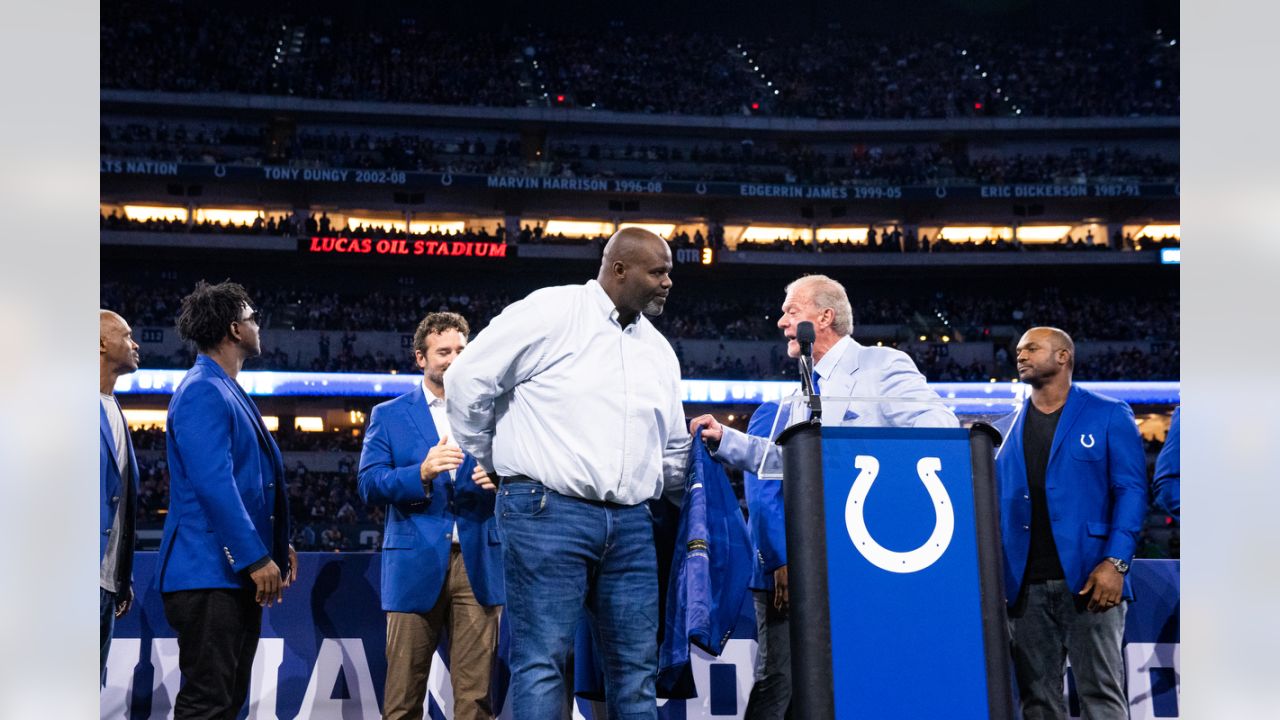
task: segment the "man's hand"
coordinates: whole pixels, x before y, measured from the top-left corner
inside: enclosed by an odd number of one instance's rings
[[[1089,575],[1085,584],[1079,595],[1089,595],[1088,610],[1095,612],[1104,612],[1114,607],[1120,602],[1123,591],[1123,581],[1124,577],[1109,560],[1103,559]]]
[[[785,612],[789,606],[788,565],[782,565],[773,571],[773,575],[775,586],[773,602],[775,609],[781,612]]]
[[[282,579],[280,569],[274,561],[269,559],[266,565],[251,573],[250,577],[256,585],[255,601],[262,607],[268,607],[273,601],[278,605],[282,600]]]
[[[432,482],[439,473],[455,469],[462,464],[464,458],[462,450],[455,446],[447,445],[448,434],[440,438],[439,443],[431,448],[420,467],[420,476],[424,486]]]
[[[495,478],[478,463],[473,469],[472,480],[476,485],[485,490],[492,492],[496,492],[496,485]]]
[[[690,424],[690,434],[694,433],[696,428],[700,425],[704,426],[701,432],[701,436],[704,442],[719,443],[723,436],[723,427],[712,414],[705,414],[693,419]]]
[[[298,574],[298,559],[294,546],[289,543],[288,550],[288,555],[290,568],[288,576],[283,579],[282,589],[290,587],[297,578]]]
[[[117,619],[122,617],[128,612],[132,605],[134,599],[134,595],[132,587],[129,587],[127,596],[122,598],[118,598],[114,614]]]

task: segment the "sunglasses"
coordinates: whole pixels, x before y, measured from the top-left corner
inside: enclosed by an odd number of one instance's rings
[[[260,313],[257,311],[253,311],[248,317],[240,319],[241,320],[237,321],[242,323],[252,321],[255,325],[260,324]]]

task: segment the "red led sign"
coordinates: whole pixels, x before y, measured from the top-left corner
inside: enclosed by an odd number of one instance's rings
[[[503,258],[507,256],[508,247],[505,243],[493,242],[444,241],[418,239],[339,237],[314,236],[309,238],[299,238],[300,250],[320,254],[340,254],[386,256],[433,256]]]

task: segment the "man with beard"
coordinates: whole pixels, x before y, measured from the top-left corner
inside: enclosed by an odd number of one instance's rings
[[[364,441],[358,477],[359,492],[366,503],[388,505],[382,555],[381,598],[387,617],[386,650],[387,667],[382,717],[386,719],[421,718],[431,662],[443,630],[449,628],[449,666],[454,702],[452,716],[455,720],[491,720],[495,714],[490,702],[491,670],[497,643],[499,616],[504,599],[501,552],[493,516],[494,494],[476,486],[475,479],[487,479],[486,473],[454,443],[446,412],[444,375],[466,346],[469,326],[463,316],[450,312],[429,313],[419,324],[412,339],[416,363],[424,371],[422,386],[373,408]]]
[[[644,316],[661,314],[671,287],[672,258],[667,243],[649,231],[631,227],[615,233],[606,244],[598,277],[584,284],[544,288],[509,306],[484,329],[446,375],[449,421],[460,445],[500,480],[496,505],[508,595],[506,609],[512,632],[510,702],[515,720],[560,718],[567,702],[566,664],[582,609],[589,611],[604,669],[606,703],[610,718],[656,718],[657,627],[659,607],[656,552],[648,500],[683,491],[691,441],[684,425],[678,361],[669,343]]]
[[[1029,329],[1018,342],[1016,357],[1018,377],[1032,388],[1030,395],[1013,419],[997,458],[1011,645],[1023,716],[1028,720],[1067,720],[1063,681],[1068,657],[1073,670],[1083,717],[1120,720],[1129,717],[1121,649],[1127,601],[1133,598],[1128,572],[1148,506],[1145,455],[1132,410],[1127,404],[1072,385],[1075,348],[1068,334],[1052,326]]]
[[[212,285],[201,281],[183,301],[177,323],[180,337],[195,344],[198,357],[171,397],[167,422],[167,454],[170,473],[170,501],[159,551],[158,587],[162,594],[166,618],[177,634],[182,685],[175,702],[174,718],[235,717],[245,702],[261,628],[262,608],[282,601],[282,591],[296,579],[297,559],[291,545],[284,469],[279,449],[269,432],[256,405],[235,380],[246,360],[261,354],[259,316],[243,287],[230,281]]]

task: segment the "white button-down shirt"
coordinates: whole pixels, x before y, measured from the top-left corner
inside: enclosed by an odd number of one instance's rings
[[[564,495],[631,505],[659,497],[667,489],[677,498],[683,490],[691,440],[684,422],[678,361],[669,343],[642,314],[624,329],[611,299],[593,279],[582,285],[546,287],[509,306],[461,352],[445,375],[448,418],[460,445],[483,465],[501,476],[525,475]]]
[[[438,397],[427,388],[425,381],[421,385],[438,437],[447,438],[446,445],[459,447],[451,431],[446,411],[446,404],[444,398]],[[452,541],[455,545],[459,543],[459,532],[456,520],[453,526]],[[448,471],[451,481],[456,481],[456,468]]]
[[[452,434],[446,410],[446,404],[445,399],[437,396],[428,389],[424,381],[421,386],[438,436],[442,438],[447,438],[446,445],[460,447]],[[451,480],[456,480],[456,469],[448,470]]]

